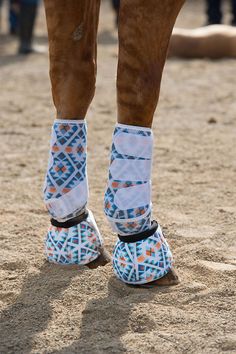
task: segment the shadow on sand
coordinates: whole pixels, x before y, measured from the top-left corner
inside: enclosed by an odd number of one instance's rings
[[[119,281],[113,276],[109,279],[108,288],[108,292],[106,296],[98,299],[88,301],[87,305],[83,312],[83,317],[81,326],[79,339],[71,345],[60,350],[51,352],[51,353],[62,354],[71,354],[78,353],[82,354],[89,353],[123,353],[127,351],[122,341],[122,337],[130,331],[135,332],[142,333],[144,325],[145,330],[151,330],[156,326],[147,314],[144,320],[144,323],[134,323],[130,327],[130,316],[136,305],[149,302],[153,300],[157,292],[166,292],[173,291],[167,287],[148,289],[127,286]]]
[[[49,353],[66,354],[84,353],[123,353],[127,351],[122,341],[122,337],[129,332],[136,332],[138,333],[155,328],[155,324],[148,314],[141,318],[141,322],[129,320],[132,313],[136,306],[152,301],[158,292],[171,292],[171,288],[164,287],[147,289],[128,286],[119,281],[113,276],[109,280],[107,294],[103,297],[90,299],[82,313],[83,317],[80,329],[80,335],[78,339],[71,344],[59,350],[46,351]],[[80,274],[87,270],[87,268],[81,269],[79,274],[78,269],[57,266],[46,263],[39,268],[39,273],[27,276],[23,284],[21,291],[14,304],[10,306],[2,312],[0,319],[0,336],[1,340],[0,349],[0,353],[6,353],[11,354],[22,353],[27,354],[31,352],[34,347],[34,337],[46,329],[53,315],[53,310],[51,303],[56,299],[60,299],[64,292],[70,285],[71,281]],[[132,321],[132,328],[129,322]]]
[[[27,276],[23,284],[21,291],[14,304],[3,311],[0,317],[0,336],[1,340],[0,349],[0,353],[22,353],[27,354],[31,352],[32,348],[32,342],[35,335],[45,330],[52,316],[53,311],[50,304],[54,300],[60,298],[62,294],[68,287],[75,276],[78,276],[78,269],[66,269],[65,267],[55,266],[45,262],[39,270],[39,273]]]

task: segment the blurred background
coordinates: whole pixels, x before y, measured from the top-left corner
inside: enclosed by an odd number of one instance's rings
[[[55,117],[50,88],[46,25],[42,1],[11,1],[3,0],[1,9],[0,42],[0,226],[0,245],[1,249],[0,266],[0,339],[0,353],[14,354],[31,353],[78,353],[82,354],[113,353],[235,353],[236,343],[235,332],[235,289],[236,253],[235,235],[236,213],[236,144],[236,59],[226,59],[217,60],[201,59],[186,60],[173,58],[167,61],[164,72],[160,99],[153,125],[155,139],[153,167],[153,215],[163,227],[174,254],[181,284],[173,289],[149,290],[127,287],[115,280],[110,266],[92,271],[59,269],[45,263],[43,242],[49,222],[49,218],[42,201],[42,189],[48,158],[49,143],[52,123]],[[118,5],[108,0],[102,0],[98,38],[98,72],[95,96],[87,116],[88,128],[88,171],[90,186],[90,204],[110,252],[117,238],[105,220],[103,210],[103,195],[106,184],[112,134],[116,120],[117,17],[113,7]],[[175,25],[182,28],[197,28],[219,20],[226,24],[234,23],[232,1],[222,1],[222,15],[218,8],[219,2],[214,2],[214,16],[209,18],[209,4],[204,0],[187,0]]]
[[[43,6],[42,1],[38,0],[0,0],[0,56],[7,52],[26,55],[33,53],[43,53],[46,49],[46,30]],[[187,0],[185,7],[177,23],[177,27],[181,22],[181,27],[190,28],[198,27],[211,24],[219,24],[223,23],[227,24],[236,25],[236,0],[203,0],[197,1],[191,0]],[[120,0],[102,0],[101,18],[103,24],[102,29],[113,32],[117,24]],[[115,13],[111,15],[111,7]],[[190,11],[187,10],[191,7]]]

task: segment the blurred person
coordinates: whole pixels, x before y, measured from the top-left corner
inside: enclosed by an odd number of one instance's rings
[[[223,15],[222,12],[222,0],[206,0],[207,4],[207,17],[208,17],[207,21],[207,25],[217,24],[221,24]],[[231,24],[234,26],[236,26],[236,0],[231,0],[232,12],[232,17]]]
[[[114,11],[115,9],[116,15],[116,27],[118,24],[118,19],[120,4],[120,0],[112,0],[112,4]]]
[[[20,0],[9,0],[8,12],[9,30],[9,34],[14,35],[15,35],[18,33],[19,25],[19,10],[20,12],[19,6]],[[0,0],[0,18],[1,16],[1,12],[2,6],[4,1],[2,0]],[[1,17],[0,19],[0,26],[1,24]]]
[[[19,5],[19,0],[10,0],[9,3],[9,33],[13,35],[15,35],[18,33],[19,25],[19,10],[20,12]]]
[[[35,23],[38,8],[39,0],[20,0],[19,29],[19,42],[20,40],[19,49],[19,53],[27,55],[33,52],[37,52],[36,47],[35,49],[32,45],[33,39],[33,34]]]
[[[9,32],[9,34],[15,35],[18,33],[19,23],[19,13],[20,9],[19,6],[20,0],[9,0],[8,13]],[[1,28],[1,13],[3,2],[3,0],[0,0],[0,30]]]
[[[12,35],[17,35],[19,30],[19,20],[20,4],[20,0],[10,0],[9,5],[9,33]]]
[[[2,14],[1,13],[3,0],[0,0],[0,31],[1,29],[1,23],[2,19],[1,16]]]

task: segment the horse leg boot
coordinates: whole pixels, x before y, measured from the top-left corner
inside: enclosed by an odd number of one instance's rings
[[[152,221],[151,184],[151,177],[153,142],[152,124],[154,112],[158,101],[162,73],[166,57],[169,40],[177,15],[183,4],[184,0],[122,0],[121,4],[119,22],[119,58],[117,83],[118,95],[118,122],[114,130],[112,146],[108,185],[105,197],[105,213],[113,229],[119,236],[113,252],[113,266],[116,276],[125,283],[137,285],[174,285],[179,283],[178,278],[173,269],[173,258],[168,244],[163,235],[161,228],[156,221]]]
[[[103,241],[91,211],[87,210],[86,206],[88,199],[87,162],[87,130],[85,118],[87,110],[94,94],[96,70],[96,39],[100,0],[69,1],[61,0],[59,5],[57,0],[45,0],[45,5],[49,39],[50,63],[50,73],[54,103],[57,111],[57,119],[53,123],[48,167],[45,181],[44,194],[45,204],[52,218],[46,239],[46,252],[48,261],[61,264],[69,264],[88,265],[93,268],[99,265],[105,265],[109,260],[103,251]]]

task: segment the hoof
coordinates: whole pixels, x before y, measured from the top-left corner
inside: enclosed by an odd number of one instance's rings
[[[180,282],[180,281],[176,272],[173,268],[165,275],[165,276],[155,281],[141,285],[139,285],[139,287],[148,288],[158,287],[169,286],[175,286],[179,284]]]
[[[109,253],[102,247],[99,249],[100,255],[99,254],[98,258],[91,262],[86,265],[89,269],[95,269],[101,266],[104,266],[110,262],[111,262],[111,257]]]

